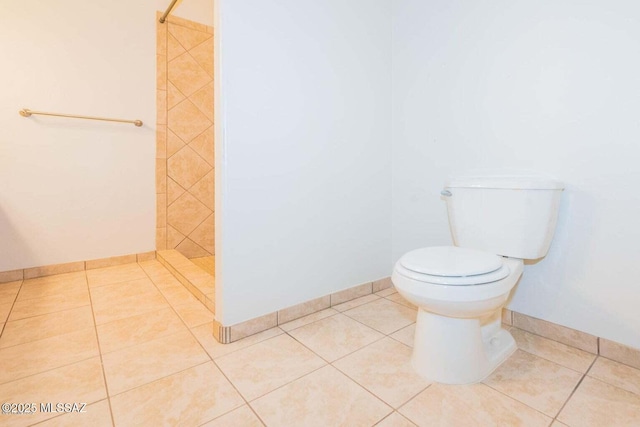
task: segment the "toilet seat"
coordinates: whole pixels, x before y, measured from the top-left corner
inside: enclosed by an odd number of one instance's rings
[[[464,248],[452,246],[442,246],[438,247],[430,247],[418,249],[407,253],[398,261],[399,274],[421,282],[437,285],[466,286],[479,285],[498,281],[503,279],[509,275],[511,269],[503,262],[503,258],[491,253],[468,248]]]

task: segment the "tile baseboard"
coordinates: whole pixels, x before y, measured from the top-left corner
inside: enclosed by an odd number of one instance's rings
[[[243,322],[228,326],[223,325],[214,319],[213,332],[214,337],[222,344],[228,344],[246,337],[323,310],[363,296],[369,295],[392,287],[390,276],[358,285],[295,305]]]
[[[155,259],[156,257],[156,251],[146,252],[105,258],[49,265],[0,272],[0,283],[10,282],[66,273],[82,271],[118,265]]]
[[[539,319],[516,312],[512,312],[513,318],[513,326],[531,333],[562,343],[571,347],[577,348],[635,368],[640,369],[640,349],[635,348],[577,330]]]
[[[266,315],[230,326],[226,326],[214,320],[213,335],[221,344],[227,344],[307,315],[315,313],[345,302],[392,287],[391,279],[388,277],[368,283],[362,284],[334,293],[289,307]],[[526,331],[615,361],[636,368],[640,369],[640,350],[580,331],[529,316],[504,308],[502,312],[502,323],[508,326],[513,326]]]

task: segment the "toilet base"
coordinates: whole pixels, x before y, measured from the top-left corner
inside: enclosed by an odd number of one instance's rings
[[[452,318],[428,312],[420,308],[417,316],[412,363],[415,370],[423,377],[431,381],[448,384],[467,384],[481,381],[489,375],[517,349],[515,341],[509,332],[502,328],[499,309],[491,316],[491,320],[482,324],[479,318]]]

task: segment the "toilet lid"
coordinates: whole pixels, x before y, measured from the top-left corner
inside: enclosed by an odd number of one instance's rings
[[[426,276],[424,281],[437,284],[458,285],[468,285],[486,283],[503,279],[509,274],[509,268],[503,264],[502,258],[494,254],[473,249],[450,246],[432,247],[418,249],[405,254],[399,261],[400,265],[408,270]]]

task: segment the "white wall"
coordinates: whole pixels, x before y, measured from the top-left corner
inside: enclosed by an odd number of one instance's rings
[[[209,26],[213,26],[214,18],[214,0],[179,0],[170,13],[170,16],[175,16],[201,23]],[[172,0],[156,0],[156,6],[158,10],[164,13],[170,4]]]
[[[640,157],[640,4],[634,0],[586,1],[581,0],[520,2],[501,0],[492,2],[399,0],[393,2],[393,259],[416,247],[450,243],[445,207],[438,193],[447,176],[476,167],[530,169],[553,175],[567,183],[557,233],[549,255],[535,266],[527,266],[510,305],[511,309],[640,348],[640,269],[638,243],[640,236],[640,169],[637,164]]]
[[[153,4],[116,0],[108,2],[89,2],[78,0],[44,1],[30,0],[17,2],[1,2],[0,16],[2,64],[0,78],[3,85],[0,103],[0,271],[148,251],[155,249],[155,8]],[[36,110],[141,120],[145,123],[141,129],[131,125],[36,116],[25,118],[18,115],[18,110],[24,107]]]
[[[217,315],[223,324],[229,325],[390,274],[390,3],[386,0],[282,0],[266,2],[259,0],[220,0],[216,23],[218,98],[221,102],[217,111],[218,134],[217,183]]]

